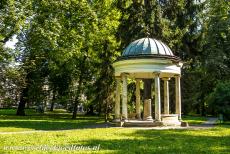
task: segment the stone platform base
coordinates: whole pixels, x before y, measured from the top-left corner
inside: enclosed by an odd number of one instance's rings
[[[180,126],[181,125],[181,121],[178,120],[178,115],[176,114],[162,114],[161,117],[162,122],[164,126]]]
[[[127,120],[121,121],[118,119],[119,120],[114,120],[113,123],[115,123],[116,126],[123,127],[149,127],[166,126],[181,126],[181,121],[178,120],[178,115],[176,114],[170,114],[166,115],[161,115],[161,119],[162,121],[160,122],[152,120],[149,121],[145,120]]]
[[[163,122],[150,121],[138,120],[128,120],[124,121],[118,121],[120,122],[116,121],[113,121],[114,124],[119,127],[151,127],[164,126]]]
[[[124,122],[123,126],[126,127],[151,127],[162,126],[162,123],[160,122],[149,121],[137,120],[131,120]]]

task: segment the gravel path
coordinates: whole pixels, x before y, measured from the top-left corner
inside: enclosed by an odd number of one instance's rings
[[[218,120],[218,118],[207,118],[209,119],[202,124],[203,125],[214,126]]]
[[[197,129],[207,129],[215,127],[215,125],[218,120],[218,118],[208,118],[208,120],[203,123],[199,125],[190,126],[190,128]]]

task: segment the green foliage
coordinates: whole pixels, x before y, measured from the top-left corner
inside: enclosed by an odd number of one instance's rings
[[[225,0],[189,1],[185,0],[173,1],[145,0],[95,0],[91,1],[85,0],[78,1],[74,0],[57,1],[53,0],[1,0],[0,5],[0,77],[2,82],[0,84],[0,94],[2,100],[11,100],[15,102],[20,101],[20,109],[24,108],[26,103],[39,104],[45,101],[59,103],[65,106],[70,105],[75,107],[74,112],[78,104],[83,102],[92,112],[96,110],[100,113],[108,113],[112,111],[114,102],[114,77],[112,64],[121,53],[124,48],[131,42],[142,37],[151,37],[159,39],[168,44],[176,56],[180,56],[184,63],[182,74],[182,101],[183,113],[196,112],[205,115],[209,105],[204,100],[214,89],[219,80],[228,80],[230,76],[230,57],[229,53],[230,47],[230,28],[229,30],[230,17],[229,13],[230,7],[230,2]],[[11,39],[17,34],[18,42],[16,48],[11,50],[4,47],[5,43]],[[129,98],[131,103],[135,98],[133,94],[134,86],[130,84]],[[15,57],[21,63],[20,67],[12,66]],[[170,96],[174,97],[174,89]],[[48,85],[48,90],[43,88]],[[87,98],[84,100],[80,99],[83,97]],[[72,116],[75,117],[76,111]],[[19,77],[20,81],[16,81]]]
[[[229,49],[230,45],[228,40],[230,35],[228,26],[230,22],[230,14],[229,16],[230,3],[227,1],[217,1],[211,0],[207,1],[206,10],[204,11],[203,24],[202,22],[203,40],[199,42],[201,42],[202,46],[202,52],[199,56],[200,58],[196,61],[195,69],[200,70],[200,79],[197,80],[200,81],[200,100],[201,108],[207,108],[210,113],[218,112],[217,108],[213,108],[208,106],[210,104],[205,104],[205,99],[214,89],[217,85],[218,81],[222,81],[223,82],[229,79],[230,74],[229,69],[230,65],[229,60]]]
[[[209,4],[210,8],[208,13],[208,17],[206,23],[204,24],[206,29],[205,36],[206,34],[204,45],[204,51],[203,56],[204,66],[208,74],[211,75],[214,80],[224,80],[228,79],[230,74],[229,70],[230,64],[229,54],[230,44],[229,40],[230,38],[230,28],[229,30],[230,16],[229,12],[230,6],[230,2],[226,1],[216,1],[210,0]]]
[[[63,104],[72,103],[74,107],[73,119],[76,115],[76,108],[80,101],[80,97],[87,94],[93,87],[96,81],[97,87],[108,87],[104,89],[98,88],[97,90],[102,100],[107,99],[111,93],[113,80],[113,72],[112,63],[117,55],[116,49],[119,44],[115,40],[115,34],[118,24],[119,14],[115,7],[113,9],[113,1],[95,1],[91,3],[86,1],[77,1],[69,0],[64,2],[52,1],[33,1],[32,9],[33,15],[29,20],[30,24],[24,27],[19,37],[20,42],[18,45],[18,49],[22,51],[23,68],[27,71],[27,84],[26,88],[28,88],[28,100],[40,102],[45,99],[43,87],[46,79],[49,83],[49,91],[58,96],[54,98]],[[89,99],[93,98],[89,93]]]
[[[2,100],[6,100],[7,104],[16,104],[21,88],[23,84],[23,71],[18,68],[15,62],[14,58],[16,57],[17,53],[15,50],[8,48],[5,46],[7,42],[11,40],[13,36],[18,34],[22,25],[24,25],[25,20],[28,13],[29,12],[25,9],[28,9],[28,2],[27,0],[23,1],[23,5],[21,0],[2,0],[0,3],[0,20],[1,18],[0,27],[0,81],[1,79],[0,87],[0,104],[4,106],[4,102],[2,102]]]
[[[151,0],[147,1],[141,0],[134,0],[126,1],[121,0],[117,2],[117,6],[122,14],[120,21],[121,23],[118,30],[117,34],[118,38],[121,42],[120,49],[124,49],[130,42],[143,37],[147,37],[147,36],[159,39],[168,44],[176,56],[178,56],[183,60],[184,64],[182,72],[182,89],[183,95],[182,101],[183,105],[183,113],[185,114],[191,111],[195,108],[201,109],[202,103],[202,95],[197,89],[202,90],[202,86],[201,88],[199,84],[203,82],[201,76],[202,72],[200,62],[203,34],[202,12],[206,3],[195,1],[187,1],[183,0],[177,1],[161,1]],[[174,90],[172,90],[172,94],[174,98]],[[129,96],[133,94],[129,91]]]
[[[230,119],[230,87],[230,81],[226,81],[224,82],[219,82],[216,86],[213,92],[209,94],[208,98],[207,96],[207,101],[210,106],[210,108],[214,110],[219,114],[223,114],[226,119]]]
[[[4,44],[11,39],[13,35],[17,34],[19,32],[20,28],[24,23],[26,18],[26,15],[28,15],[28,7],[29,1],[27,0],[2,0],[0,3],[0,16],[1,20],[0,25],[0,45],[1,49]]]
[[[93,51],[92,56],[92,66],[95,68],[92,68],[93,72],[93,84],[88,86],[86,94],[92,101],[88,104],[90,109],[88,112],[91,115],[94,109],[100,114],[105,113],[105,120],[107,120],[108,113],[111,112],[114,105],[114,72],[112,64],[116,58],[120,54],[117,50],[119,46],[119,42],[116,41],[115,35],[117,31],[119,24],[120,13],[115,6],[113,1],[107,1],[94,1],[91,5],[93,10],[94,10],[97,17],[97,31],[93,33],[95,33]]]

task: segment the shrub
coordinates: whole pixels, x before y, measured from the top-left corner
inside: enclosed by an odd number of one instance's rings
[[[219,82],[213,92],[208,96],[207,101],[210,107],[219,114],[223,114],[225,120],[230,120],[230,81],[226,81],[224,82]]]

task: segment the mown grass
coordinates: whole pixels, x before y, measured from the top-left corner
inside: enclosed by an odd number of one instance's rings
[[[221,124],[212,129],[198,130],[156,130],[125,128],[91,128],[87,126],[103,122],[103,120],[99,117],[81,116],[80,114],[76,120],[71,120],[71,114],[58,110],[52,113],[48,112],[44,114],[40,114],[36,113],[32,110],[27,110],[28,116],[21,117],[15,116],[15,110],[0,110],[0,153],[5,154],[32,153],[30,154],[57,153],[117,153],[125,153],[129,154],[136,153],[150,154],[154,153],[167,154],[189,153],[193,154],[200,153],[214,154],[219,153],[230,153],[230,125]],[[86,150],[86,151],[58,149],[49,150],[47,147],[53,148],[56,147],[65,147],[82,146],[91,146],[91,147],[100,145],[100,151]],[[203,122],[205,119],[197,118],[191,117],[184,117],[186,120]],[[8,149],[16,146],[19,148],[27,148],[27,150],[16,150]],[[24,130],[53,130],[49,131],[29,132]],[[15,133],[9,133],[12,131],[16,131]],[[43,147],[43,151],[38,147]],[[66,131],[57,131],[66,129]],[[17,131],[24,131],[26,132],[19,132]]]
[[[81,128],[87,125],[94,125],[94,124],[103,122],[103,120],[101,117],[93,116],[87,116],[79,115],[78,114],[77,119],[73,120],[71,118],[72,114],[67,112],[63,110],[57,110],[53,112],[47,112],[43,114],[37,113],[32,109],[27,109],[26,111],[26,115],[28,116],[17,116],[15,115],[16,111],[15,109],[0,109],[0,132],[11,132],[18,131],[39,130],[59,130],[74,129]]]
[[[199,116],[195,116],[187,115],[182,117],[183,121],[187,122],[191,125],[196,125],[204,123],[206,121],[207,121],[208,118],[207,117]]]
[[[220,126],[215,128],[206,130],[140,130],[128,128],[106,128],[84,129],[56,132],[41,132],[25,134],[6,134],[0,135],[0,153],[69,153],[131,153],[144,153],[142,154],[155,153],[165,154],[192,153],[190,154],[203,153],[211,154],[218,153],[226,153],[226,154],[230,152],[230,126]],[[3,147],[14,146],[31,146],[38,147],[42,145],[45,146],[55,147],[53,146],[60,147],[72,146],[74,145],[95,146],[100,145],[100,151],[80,151],[76,150],[70,151],[62,150],[64,151],[44,151],[40,150],[24,151],[7,150]]]

